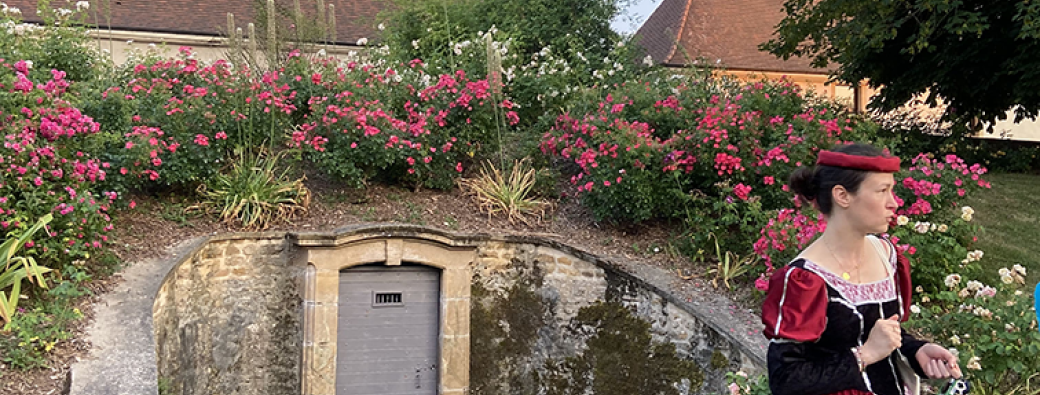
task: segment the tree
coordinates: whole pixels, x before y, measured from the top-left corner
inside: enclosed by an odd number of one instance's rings
[[[449,58],[453,43],[476,38],[478,32],[485,32],[494,27],[508,34],[516,40],[516,50],[526,58],[550,45],[556,53],[583,51],[589,59],[603,59],[621,37],[610,28],[610,20],[619,13],[621,0],[392,0],[394,4],[386,16],[388,29],[385,39],[393,47],[406,50],[405,57],[427,59],[433,56]]]
[[[939,98],[948,106],[943,119],[952,121],[1005,119],[1008,110],[1015,109],[1016,119],[1035,118],[1040,110],[1040,2],[1029,0],[897,0],[875,1],[849,0],[787,0],[784,5],[787,15],[777,26],[777,37],[761,45],[762,49],[786,59],[792,56],[808,56],[815,67],[825,67],[836,62],[833,78],[850,84],[867,80],[870,86],[881,90],[870,107],[883,111],[890,111],[901,106],[919,94],[929,94],[925,102],[934,106]]]

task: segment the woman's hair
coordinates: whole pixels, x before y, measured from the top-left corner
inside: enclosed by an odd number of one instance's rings
[[[870,171],[822,165],[818,165],[814,167],[800,167],[790,176],[789,185],[803,203],[813,203],[824,214],[830,214],[833,207],[832,189],[839,184],[851,193],[855,194]],[[882,157],[887,155],[881,150],[869,144],[854,143],[856,144],[839,146],[831,151],[852,155],[871,157]]]

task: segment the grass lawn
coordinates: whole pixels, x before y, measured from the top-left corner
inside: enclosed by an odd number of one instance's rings
[[[1028,275],[1026,279],[1030,287],[1034,286],[1040,278],[1040,175],[1026,174],[992,174],[983,177],[992,183],[992,190],[975,194],[967,203],[976,210],[976,218],[985,229],[976,247],[985,252],[982,262],[985,271],[983,279],[986,284],[994,284],[1000,282],[996,272],[1002,267],[1010,267],[1015,264],[1020,264],[1027,268]]]

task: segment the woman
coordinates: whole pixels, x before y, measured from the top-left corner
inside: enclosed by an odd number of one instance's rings
[[[874,146],[854,144],[819,153],[815,168],[800,168],[791,177],[789,185],[801,201],[811,204],[827,218],[827,230],[789,264],[772,275],[763,309],[764,333],[771,341],[768,353],[769,382],[773,395],[807,395],[856,394],[909,395],[918,382],[916,375],[937,379],[962,376],[956,358],[944,347],[915,339],[901,330],[900,323],[909,319],[911,290],[908,261],[898,253],[890,242],[872,235],[886,232],[897,207],[892,190],[895,184],[893,173],[899,170],[899,159],[885,155]]]

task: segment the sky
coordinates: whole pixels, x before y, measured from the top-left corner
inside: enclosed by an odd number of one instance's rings
[[[621,14],[612,21],[611,26],[615,31],[625,34],[635,33],[642,24],[652,13],[663,0],[622,0],[622,3],[628,3],[622,11]]]

